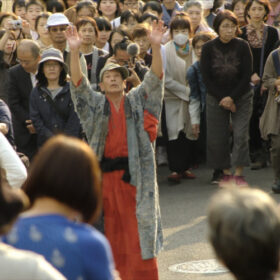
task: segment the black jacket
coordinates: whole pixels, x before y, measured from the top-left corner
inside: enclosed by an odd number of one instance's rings
[[[36,87],[32,90],[30,98],[30,117],[32,121],[37,132],[38,138],[38,146],[40,146],[49,138],[55,134],[61,133],[76,137],[81,137],[81,127],[80,122],[76,113],[74,109],[73,103],[71,99],[70,92],[69,83],[67,83],[62,89],[55,97],[53,100],[55,104],[58,109],[48,101],[47,94],[52,98],[50,93],[47,88],[43,87]]]
[[[19,151],[25,153],[30,157],[36,152],[36,134],[31,135],[26,127],[25,121],[30,119],[29,114],[29,99],[32,88],[32,84],[30,74],[25,71],[21,65],[15,65],[9,69],[9,79],[8,100],[8,104],[10,109],[12,113],[15,138],[16,145]]]

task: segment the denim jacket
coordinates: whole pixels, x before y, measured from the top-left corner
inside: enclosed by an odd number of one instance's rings
[[[206,103],[206,88],[204,83],[203,82],[201,73],[200,68],[199,61],[196,61],[195,63],[190,66],[187,72],[187,79],[189,83],[190,89],[190,102],[189,106],[191,121],[192,124],[199,124],[200,122],[200,113],[204,112]]]
[[[155,161],[153,144],[151,142],[148,134],[144,129],[144,110],[146,110],[159,120],[161,111],[163,94],[163,82],[150,70],[145,76],[144,80],[138,87],[133,89],[126,95],[125,102],[125,110],[127,130],[127,136],[129,167],[131,178],[130,183],[137,188],[136,200],[137,200],[136,212],[141,250],[143,259],[149,259],[155,257],[161,248],[163,240],[160,214],[158,190]],[[110,107],[108,101],[104,95],[91,89],[88,79],[83,77],[81,82],[77,88],[71,83],[71,93],[73,102],[90,145],[95,152],[100,162],[103,156],[105,143],[108,130],[108,123],[110,116]]]

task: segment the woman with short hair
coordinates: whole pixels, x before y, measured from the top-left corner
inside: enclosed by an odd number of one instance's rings
[[[224,171],[214,172],[212,182],[220,179],[227,180],[235,180],[237,184],[242,185],[247,184],[242,175],[243,167],[249,165],[249,150],[248,143],[249,137],[248,133],[249,125],[252,109],[252,93],[250,85],[250,79],[252,71],[252,55],[248,43],[241,39],[236,37],[239,33],[238,21],[235,15],[230,11],[226,10],[219,13],[214,21],[214,29],[219,36],[203,45],[200,64],[202,76],[207,90],[206,110],[207,118],[207,159],[209,166],[216,170],[222,170]],[[232,122],[233,138],[232,158],[231,153],[229,137],[230,137],[230,121]],[[235,172],[232,174],[230,169],[232,164],[235,168]]]
[[[81,135],[81,127],[80,122],[74,108],[70,93],[69,83],[67,81],[67,67],[64,62],[62,53],[58,49],[50,48],[43,52],[36,77],[38,82],[36,87],[32,91],[30,97],[30,118],[36,130],[38,146],[41,146],[47,140],[54,135],[60,133],[66,134],[71,136],[80,137]]]
[[[96,220],[99,214],[101,205],[101,174],[96,157],[90,147],[84,141],[60,135],[49,140],[40,150],[33,162],[27,179],[23,188],[30,200],[31,206],[19,219],[9,235],[4,238],[4,242],[8,243],[17,248],[33,251],[42,255],[68,279],[113,279],[113,272],[114,266],[110,247],[105,237],[90,225]]]
[[[262,77],[265,63],[269,55],[274,48],[276,43],[279,39],[279,37],[277,29],[271,26],[265,25],[270,9],[270,5],[268,0],[250,0],[247,4],[245,10],[245,20],[249,23],[241,29],[242,34],[239,36],[248,42],[253,56],[253,70],[251,80],[251,82],[254,87],[253,111],[250,123],[250,141],[251,169],[259,169],[265,167],[267,164],[268,152],[263,141],[262,141],[259,128],[259,121],[260,117],[263,112],[267,97],[267,88],[264,87],[262,83]]]
[[[167,149],[168,162],[171,173],[168,177],[169,182],[179,183],[182,178],[192,179],[196,177],[194,175],[189,169],[193,161],[194,142],[192,140],[196,139],[192,132],[189,111],[189,101],[190,89],[186,77],[187,69],[191,66],[193,62],[192,47],[190,43],[192,32],[191,21],[185,12],[179,12],[170,23],[170,32],[172,39],[165,45],[166,57],[165,86],[164,96],[166,120],[168,138]]]

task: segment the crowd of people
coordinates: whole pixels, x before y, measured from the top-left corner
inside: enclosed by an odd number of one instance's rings
[[[17,248],[30,250],[42,255],[61,273],[56,279],[98,279],[158,279],[157,257],[163,242],[157,180],[157,166],[167,164],[171,172],[166,179],[174,185],[185,179],[196,179],[195,169],[205,162],[214,172],[210,182],[214,184],[232,182],[237,186],[248,186],[242,170],[249,165],[254,171],[265,167],[271,162],[274,173],[273,191],[280,194],[280,63],[279,34],[280,3],[275,0],[236,0],[224,2],[219,0],[160,1],[122,0],[64,0],[14,0],[11,9],[0,13],[0,158],[2,199],[9,217],[0,224],[0,231],[4,242]],[[43,274],[46,264],[42,264],[42,279],[55,279]],[[0,244],[4,250],[15,252],[8,245]],[[12,224],[22,209],[27,209],[13,225]],[[33,255],[34,266],[39,256]],[[12,188],[6,196],[4,188]],[[24,192],[16,193],[21,186]]]

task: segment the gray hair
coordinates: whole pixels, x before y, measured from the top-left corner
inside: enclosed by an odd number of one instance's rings
[[[202,2],[195,0],[191,0],[186,2],[185,3],[183,7],[183,10],[186,11],[190,8],[190,7],[195,6],[201,9],[202,10],[203,10],[203,6]]]
[[[225,189],[215,194],[211,200],[208,211],[209,238],[218,258],[222,260],[234,275],[238,279],[265,279],[278,269],[280,245],[280,215],[276,204],[270,196],[261,190],[253,189],[237,189],[236,185],[234,189]]]

